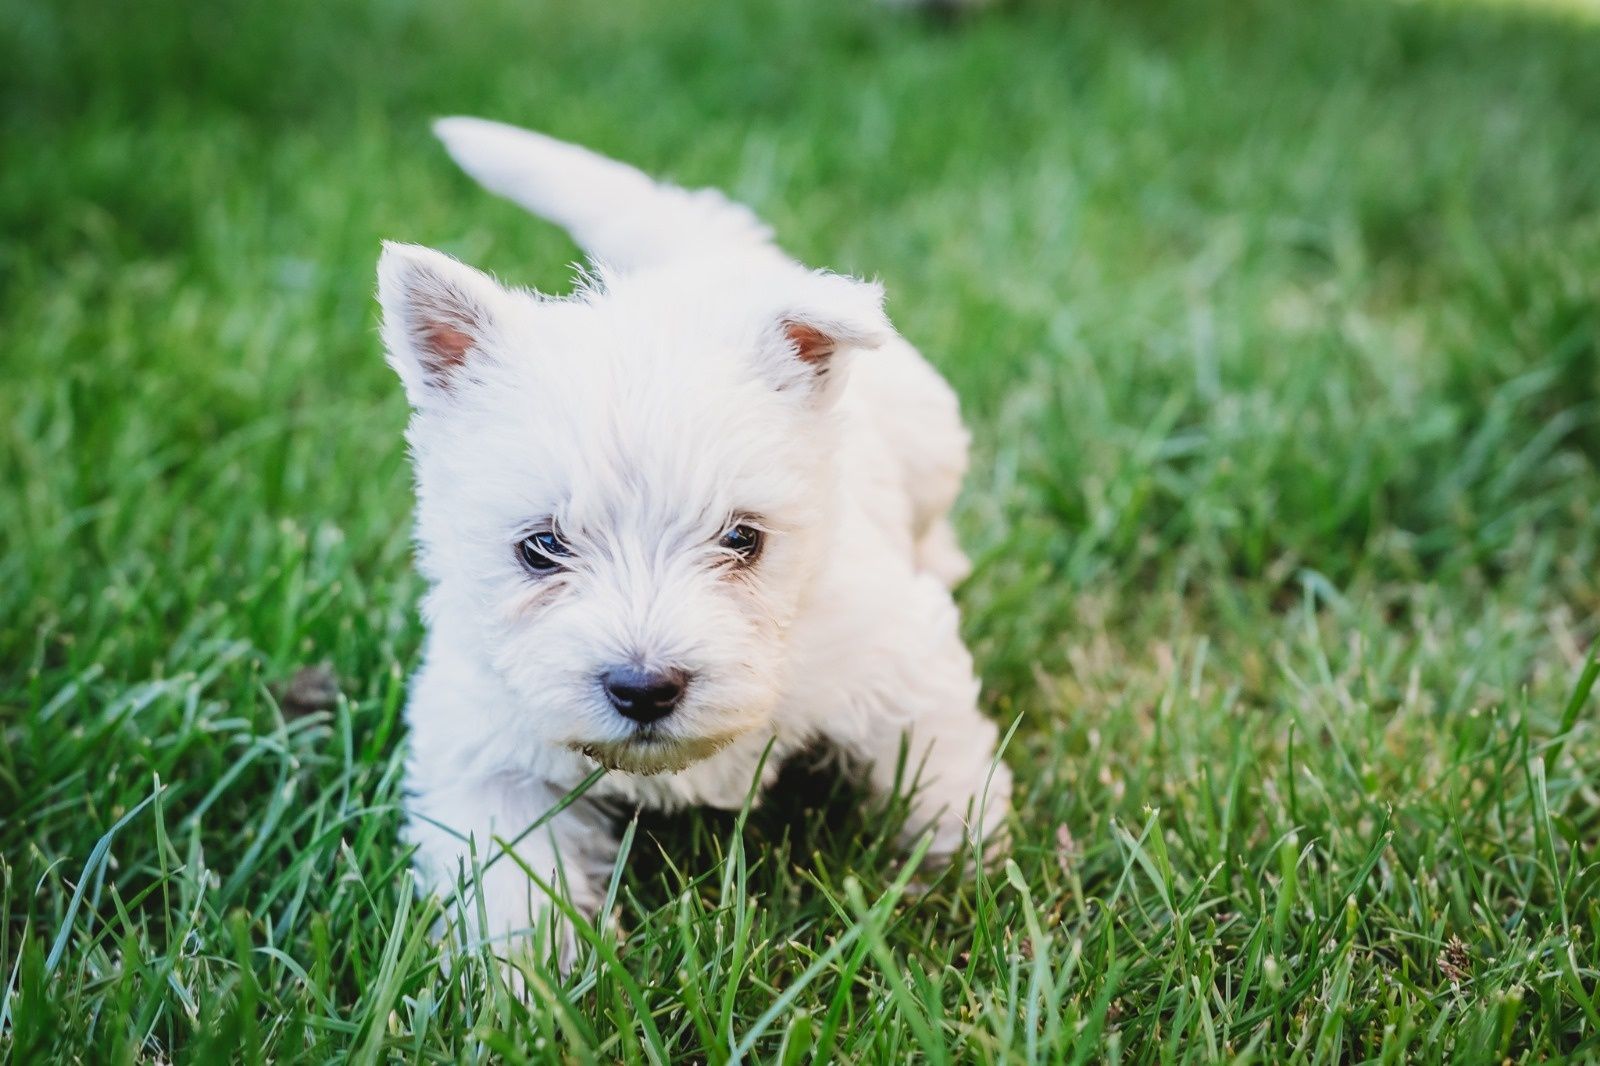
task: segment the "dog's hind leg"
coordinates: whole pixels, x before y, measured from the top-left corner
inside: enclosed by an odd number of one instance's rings
[[[915,568],[936,577],[948,589],[965,578],[972,568],[958,542],[949,518],[968,465],[969,435],[961,420],[958,398],[950,386],[905,339],[896,337],[878,350],[863,354],[851,369],[850,392],[876,430],[882,448],[891,455],[898,470],[898,480],[908,503]]]
[[[960,547],[953,527],[948,518],[941,518],[933,523],[923,534],[916,544],[916,564],[918,569],[932,575],[948,588],[954,588],[970,574],[972,568],[970,560]]]

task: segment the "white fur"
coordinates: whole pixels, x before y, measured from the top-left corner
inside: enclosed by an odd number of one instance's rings
[[[578,910],[595,913],[616,851],[610,814],[631,805],[740,807],[768,744],[767,784],[786,755],[822,741],[841,752],[878,796],[892,788],[903,743],[918,781],[909,835],[933,827],[935,855],[950,856],[976,835],[999,841],[1011,777],[995,759],[996,727],[977,711],[978,687],[949,590],[967,569],[946,517],[965,469],[967,439],[952,390],[886,320],[878,286],[800,267],[777,250],[757,218],[719,195],[659,185],[632,168],[540,135],[477,119],[446,119],[435,128],[455,158],[488,187],[565,226],[600,265],[566,300],[510,289],[436,251],[387,244],[378,271],[386,346],[416,411],[408,433],[415,464],[420,565],[431,586],[423,607],[429,635],[409,701],[408,830],[426,884],[446,893],[487,863],[463,911],[487,918],[478,933],[522,943],[550,905],[521,867],[564,889]],[[604,699],[598,673],[629,660],[682,667],[693,674],[684,702],[645,740]],[[520,564],[514,545],[531,529],[553,522],[574,553],[559,576],[534,576]],[[748,569],[731,569],[713,545],[728,522],[750,515],[768,532],[761,557]],[[498,853],[599,764],[613,767],[585,796],[502,855]],[[784,326],[792,322],[838,341],[832,357],[803,363]]]

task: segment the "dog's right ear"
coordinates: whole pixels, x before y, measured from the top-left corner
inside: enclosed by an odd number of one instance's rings
[[[479,364],[490,359],[496,328],[508,294],[493,279],[443,253],[420,246],[385,242],[378,267],[378,297],[382,311],[382,333],[390,363],[400,376],[413,407],[421,409],[447,397],[462,384],[476,376]]]

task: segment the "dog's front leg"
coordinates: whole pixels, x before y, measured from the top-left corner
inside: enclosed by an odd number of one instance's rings
[[[905,560],[886,555],[864,561],[841,562],[831,571],[817,598],[828,610],[817,610],[796,633],[795,705],[780,712],[815,729],[819,737],[863,769],[861,780],[881,802],[898,791],[910,793],[910,810],[901,841],[908,848],[932,828],[928,864],[948,861],[977,841],[989,857],[1005,847],[1004,828],[1010,806],[1011,773],[997,757],[998,728],[978,709],[979,683],[960,633],[957,607],[940,577],[908,568]],[[840,534],[844,542],[871,541],[871,527],[856,525]]]
[[[874,632],[895,634],[894,643],[874,645],[857,663],[856,689],[873,695],[856,703],[865,713],[853,716],[834,739],[869,765],[865,783],[884,799],[897,789],[910,790],[911,809],[903,840],[908,847],[930,828],[935,832],[928,862],[946,861],[976,841],[988,857],[1005,850],[1005,820],[1010,808],[1012,774],[997,754],[997,725],[981,713],[977,702],[979,690],[970,656],[960,638],[948,592],[924,574],[905,596],[884,598],[894,613],[881,619]]]
[[[459,781],[414,791],[408,802],[408,838],[417,845],[417,866],[433,890],[453,904],[449,920],[467,934],[467,947],[487,942],[495,954],[510,959],[531,954],[555,959],[563,968],[573,960],[577,939],[571,924],[539,882],[563,896],[580,914],[592,919],[602,902],[606,872],[615,860],[617,841],[603,813],[583,798],[538,824],[563,797],[565,790],[525,777],[505,775],[477,781]]]
[[[931,829],[934,836],[925,861],[934,866],[946,864],[965,848],[980,847],[985,858],[995,858],[1007,848],[1005,820],[1009,811],[1012,780],[1010,769],[997,758],[997,727],[971,703],[950,705],[925,714],[898,730],[884,729],[863,753],[871,762],[866,781],[875,794],[886,800],[896,789],[909,790],[910,810],[901,842],[909,848]]]

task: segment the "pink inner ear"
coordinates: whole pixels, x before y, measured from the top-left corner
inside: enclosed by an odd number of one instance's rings
[[[418,323],[416,330],[418,341],[428,369],[436,374],[445,374],[464,365],[473,344],[472,336],[457,323],[444,318],[435,318]]]
[[[812,326],[800,322],[788,321],[783,324],[784,335],[795,347],[797,358],[808,364],[819,364],[833,354],[837,346],[833,338]]]

